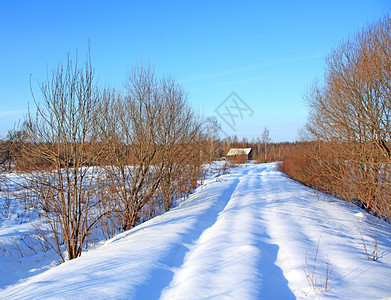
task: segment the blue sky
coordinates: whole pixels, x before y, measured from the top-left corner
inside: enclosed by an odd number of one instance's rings
[[[244,113],[242,118],[237,118],[233,129],[220,118],[225,134],[251,138],[262,135],[264,127],[268,127],[273,141],[295,141],[299,129],[304,125],[307,118],[307,110],[303,96],[313,80],[323,78],[325,56],[342,41],[373,21],[390,12],[391,2],[383,0],[351,1],[141,1],[22,1],[0,0],[0,136],[4,136],[33,104],[29,82],[31,75],[34,90],[39,98],[37,81],[44,81],[59,62],[65,61],[68,51],[73,55],[78,51],[80,60],[85,59],[90,40],[92,59],[98,82],[101,86],[108,85],[121,89],[132,66],[142,63],[153,65],[158,74],[174,76],[183,86],[188,93],[189,101],[194,108],[205,116],[217,116],[215,110],[233,91],[255,112],[250,116]]]

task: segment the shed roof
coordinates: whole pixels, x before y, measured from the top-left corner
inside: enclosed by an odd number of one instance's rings
[[[244,155],[248,155],[250,153],[252,149],[250,148],[231,148],[227,154],[226,156]]]

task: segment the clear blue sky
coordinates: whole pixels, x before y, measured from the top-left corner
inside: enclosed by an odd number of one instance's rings
[[[390,12],[391,4],[390,0],[344,1],[131,1],[40,1],[36,0],[24,1],[0,0],[0,136],[4,136],[33,104],[29,84],[30,74],[35,88],[37,80],[43,81],[60,62],[65,60],[68,52],[74,54],[77,49],[81,60],[85,58],[89,40],[98,83],[103,86],[109,84],[117,88],[121,88],[132,66],[141,62],[153,64],[157,73],[173,75],[188,92],[191,105],[206,116],[216,115],[215,110],[233,90],[254,112],[251,117],[245,114],[242,119],[238,118],[234,129],[223,125],[227,134],[251,138],[261,136],[265,126],[269,128],[272,141],[296,140],[298,129],[304,125],[307,117],[307,109],[302,97],[314,78],[322,79],[324,68],[324,59],[331,49],[369,23]]]

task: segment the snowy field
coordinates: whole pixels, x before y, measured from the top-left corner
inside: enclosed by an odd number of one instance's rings
[[[86,252],[79,258],[58,265],[58,258],[50,251],[38,251],[38,245],[29,249],[29,240],[21,241],[21,233],[32,230],[30,224],[14,218],[2,218],[0,225],[0,248],[16,239],[20,249],[28,252],[21,254],[16,246],[8,250],[0,249],[0,299],[238,299],[311,299],[322,298],[355,299],[383,299],[391,296],[391,230],[389,226],[340,200],[324,195],[291,180],[277,170],[276,163],[255,165],[251,164],[231,170],[230,174],[210,178],[187,199],[174,209],[115,237]]]

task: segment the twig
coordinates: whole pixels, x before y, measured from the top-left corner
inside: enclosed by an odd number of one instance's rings
[[[181,245],[182,244],[179,244],[176,249],[175,253],[171,261],[170,266],[171,267],[173,263],[179,249]]]

